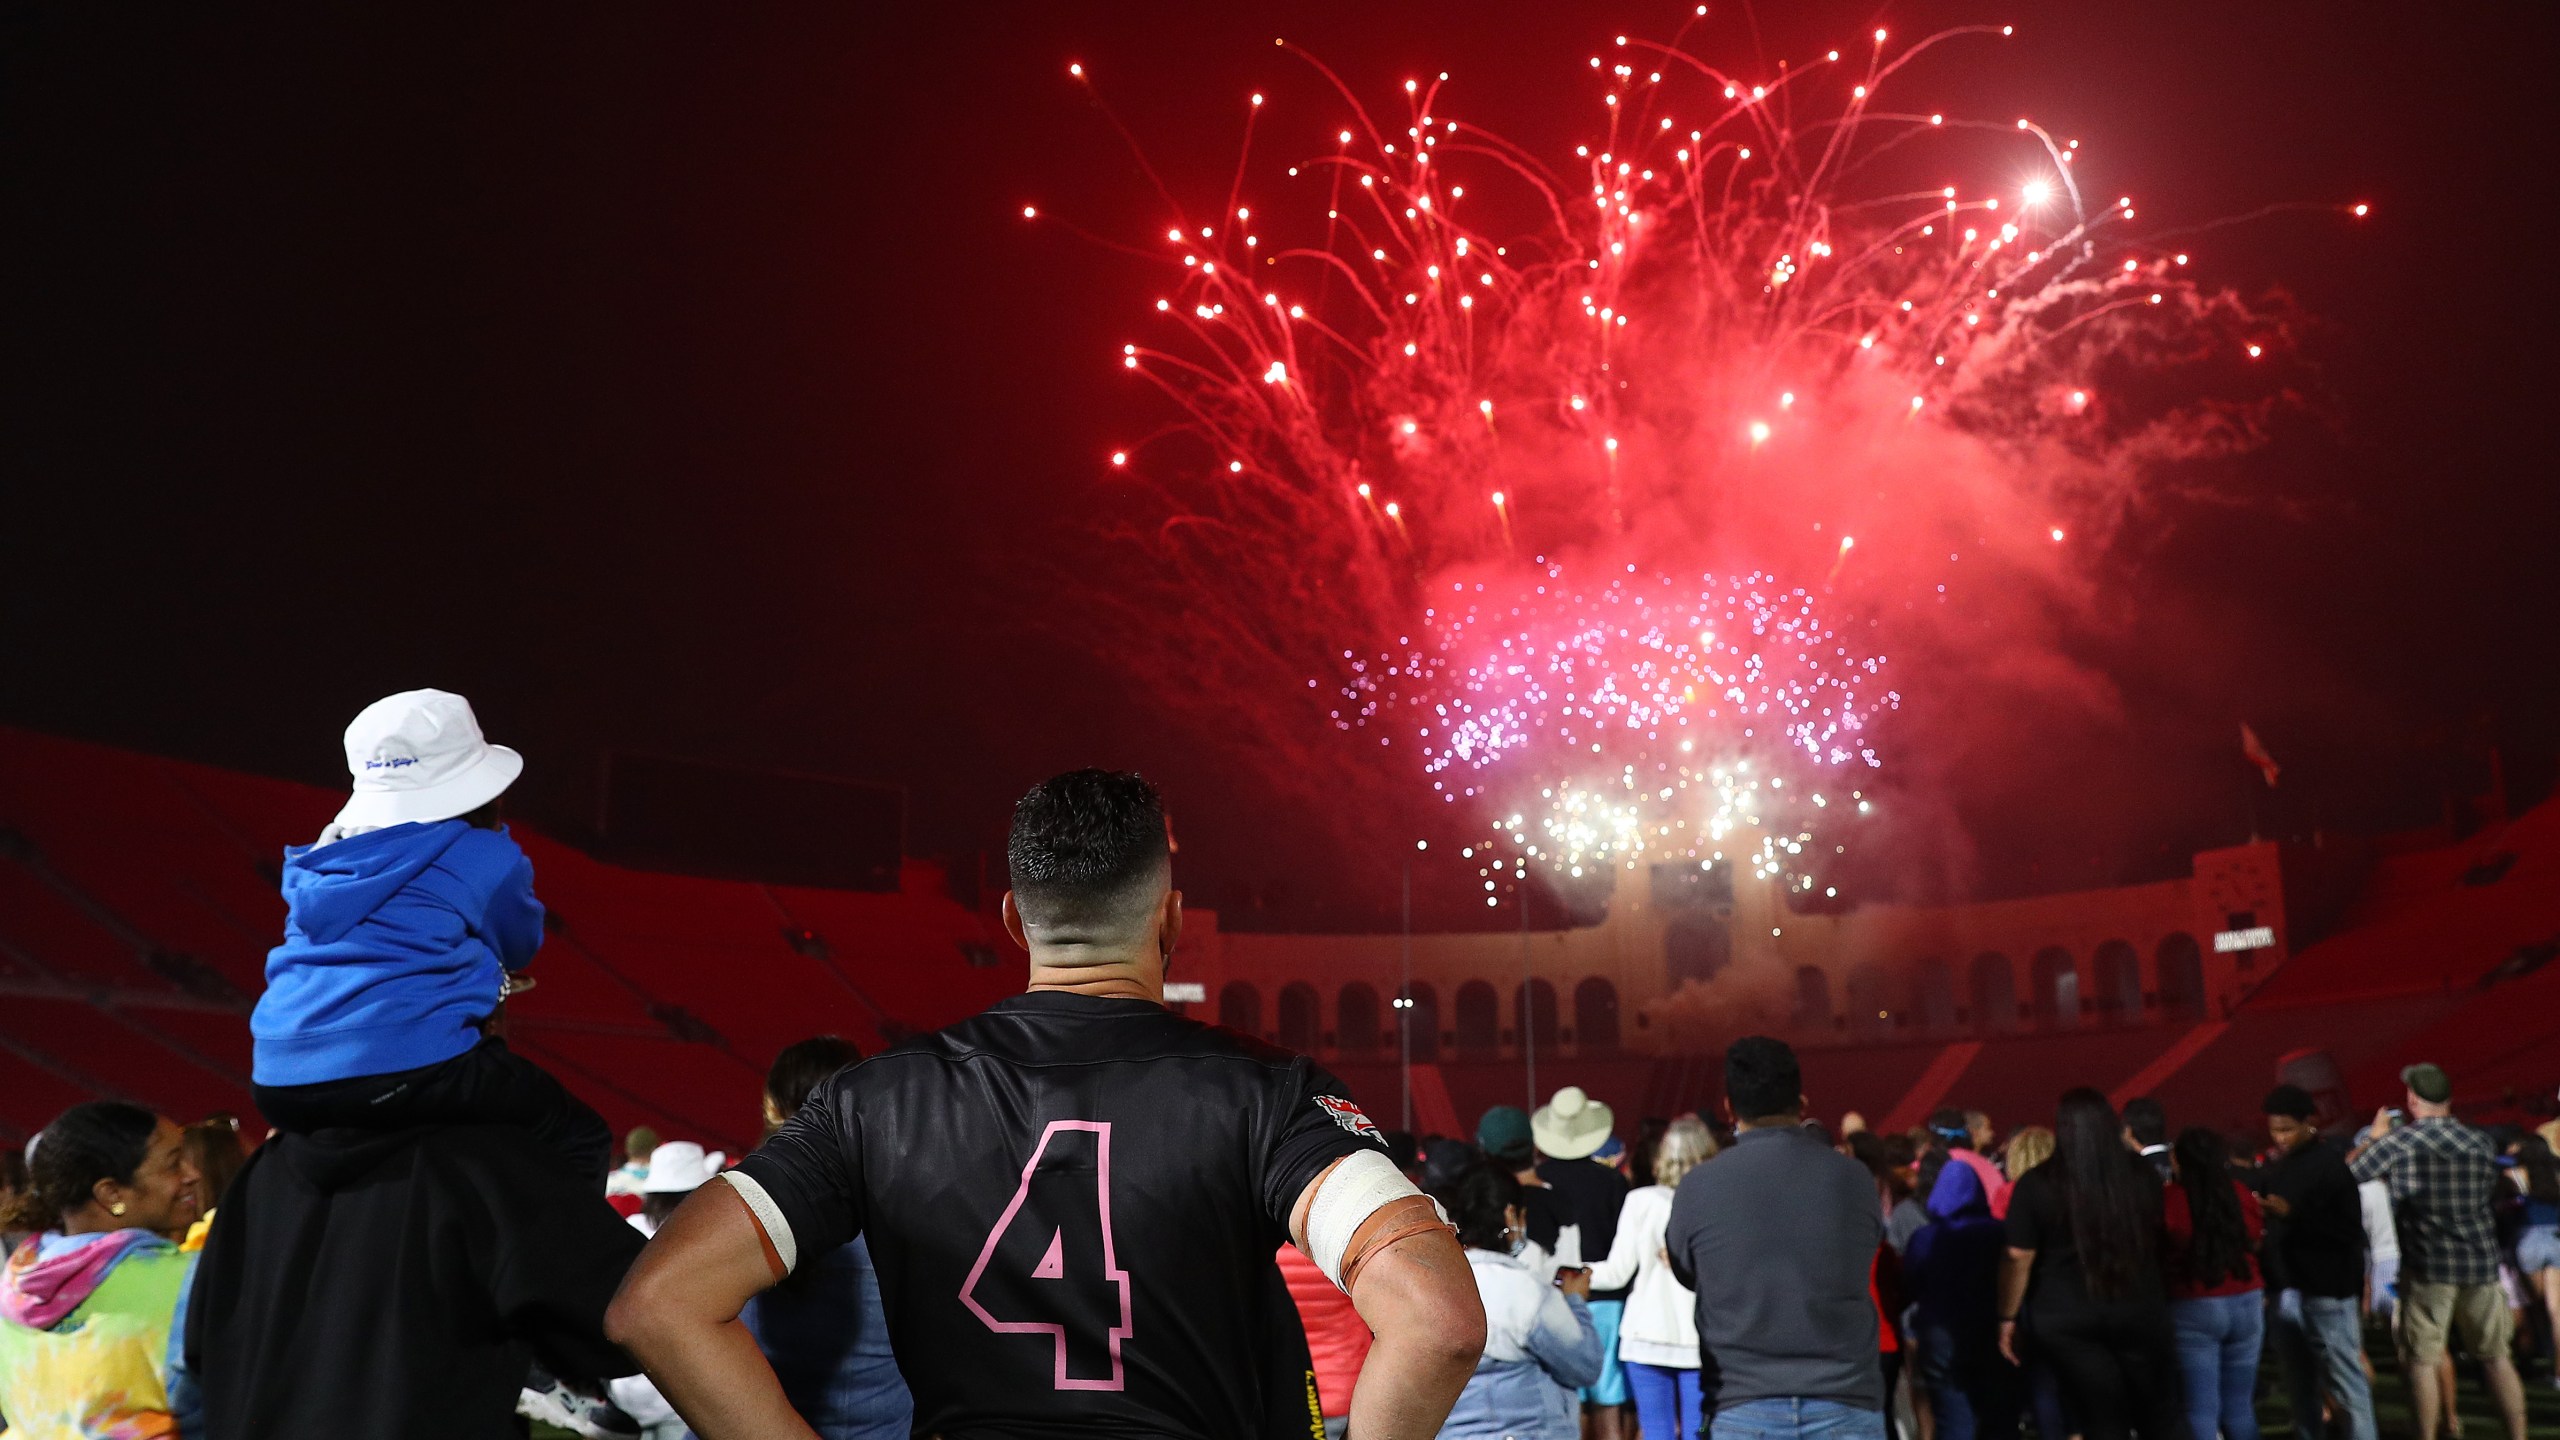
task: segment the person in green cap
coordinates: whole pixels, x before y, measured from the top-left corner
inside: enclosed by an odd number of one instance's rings
[[[2418,1062],[2401,1071],[2410,1123],[2394,1130],[2390,1109],[2381,1110],[2348,1164],[2356,1182],[2384,1181],[2393,1201],[2401,1251],[2400,1353],[2411,1387],[2419,1440],[2438,1440],[2446,1407],[2438,1368],[2451,1330],[2458,1327],[2467,1348],[2478,1357],[2512,1440],[2526,1440],[2526,1414],[2521,1379],[2510,1355],[2513,1321],[2498,1282],[2499,1256],[2492,1205],[2499,1174],[2488,1136],[2453,1117],[2451,1081],[2439,1066]]]
[[[651,1157],[660,1143],[658,1133],[651,1127],[642,1124],[629,1131],[625,1141],[625,1162],[607,1176],[606,1194],[637,1197],[644,1195]]]

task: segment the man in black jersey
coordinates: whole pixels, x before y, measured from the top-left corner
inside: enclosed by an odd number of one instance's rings
[[[914,1394],[916,1433],[958,1440],[1004,1437],[1152,1436],[1244,1440],[1268,1431],[1276,1344],[1271,1283],[1273,1249],[1291,1239],[1345,1288],[1376,1336],[1353,1399],[1349,1433],[1358,1440],[1427,1440],[1443,1421],[1483,1347],[1484,1317],[1468,1264],[1436,1211],[1387,1161],[1376,1129],[1336,1081],[1302,1057],[1167,1012],[1161,984],[1182,923],[1163,809],[1139,777],[1087,769],[1035,787],[1016,809],[1004,921],[1030,955],[1030,990],[960,1024],[838,1073],[762,1149],[685,1203],[633,1268],[608,1316],[608,1331],[634,1352],[703,1440],[808,1435],[736,1314],[797,1261],[867,1234],[877,1264],[893,1347]]]

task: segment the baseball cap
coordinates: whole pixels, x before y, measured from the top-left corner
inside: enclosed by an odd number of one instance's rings
[[[365,707],[348,727],[343,738],[353,791],[336,819],[340,826],[386,826],[411,822],[433,822],[465,815],[497,798],[521,773],[524,761],[518,751],[487,742],[465,697],[435,689],[418,689],[388,696]]]
[[[2449,1101],[2451,1093],[2450,1081],[2445,1072],[2435,1064],[2423,1062],[2407,1066],[2399,1074],[2405,1086],[2421,1100],[2434,1104],[2442,1104]]]
[[[650,1159],[649,1174],[642,1186],[646,1194],[687,1193],[701,1187],[719,1174],[727,1156],[721,1152],[706,1152],[700,1144],[689,1141],[677,1141],[660,1144]]]
[[[1476,1137],[1478,1146],[1488,1158],[1517,1166],[1527,1164],[1533,1156],[1534,1147],[1529,1116],[1518,1107],[1505,1105],[1490,1108],[1480,1120]]]
[[[1421,1141],[1422,1174],[1418,1183],[1427,1190],[1442,1188],[1455,1183],[1477,1159],[1474,1151],[1463,1141],[1438,1137]]]

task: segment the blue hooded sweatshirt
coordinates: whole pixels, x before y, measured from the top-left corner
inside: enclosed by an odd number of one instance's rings
[[[424,1068],[454,1058],[480,1042],[474,1024],[497,1008],[505,974],[529,963],[543,938],[543,908],[533,895],[531,862],[505,830],[484,830],[456,820],[396,825],[318,846],[287,847],[281,887],[288,909],[285,941],[267,956],[265,989],[252,1014],[255,1083],[271,1086],[302,1085]]]
[[[1932,1221],[1914,1234],[1904,1252],[1904,1277],[1923,1325],[1941,1326],[1962,1338],[1987,1339],[1997,1326],[1997,1281],[2007,1246],[2007,1226],[1991,1215],[1983,1182],[1971,1166],[1950,1160],[1940,1172],[1927,1202]]]

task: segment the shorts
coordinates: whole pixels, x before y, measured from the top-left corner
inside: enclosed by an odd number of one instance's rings
[[[2560,1226],[2536,1225],[2525,1230],[2518,1238],[2516,1247],[2517,1269],[2523,1274],[2529,1276],[2548,1270],[2560,1269]]]
[[[2400,1260],[2396,1255],[2385,1258],[2373,1258],[2369,1263],[2370,1312],[2388,1322],[2396,1307]]]
[[[1588,1301],[1587,1307],[1597,1333],[1603,1357],[1603,1368],[1594,1383],[1581,1389],[1579,1393],[1583,1403],[1602,1406],[1618,1406],[1628,1402],[1630,1394],[1619,1356],[1619,1334],[1624,1312],[1624,1301]]]
[[[2512,1341],[2512,1316],[2501,1287],[2496,1282],[2462,1285],[2448,1283],[2412,1281],[2402,1283],[2397,1336],[2403,1361],[2414,1366],[2432,1365],[2446,1353],[2449,1332],[2458,1328],[2467,1353],[2479,1358],[2506,1356]]]

